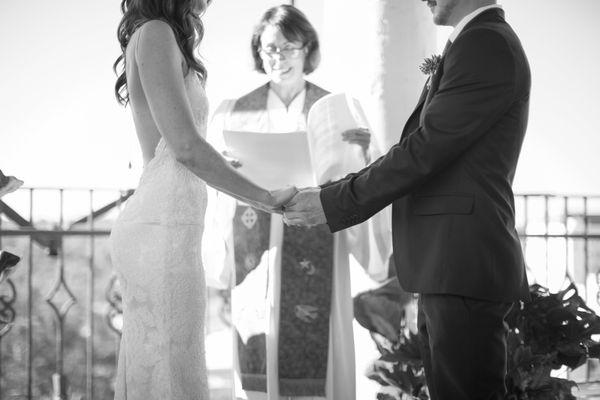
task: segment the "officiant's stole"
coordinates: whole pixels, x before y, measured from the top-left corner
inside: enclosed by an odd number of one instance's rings
[[[327,370],[333,263],[333,236],[326,226],[307,228],[288,227],[284,225],[281,264],[281,276],[278,349],[278,368],[280,396],[325,396],[325,385]],[[234,256],[236,271],[236,285],[241,284],[251,271],[257,268],[269,248],[271,215],[243,204],[238,204],[233,222]],[[243,390],[267,392],[267,361],[265,333],[254,334],[244,339],[238,332],[244,328],[236,325],[239,363]],[[265,124],[267,101],[269,88],[267,84],[238,99],[228,117],[227,124],[230,130],[251,131]],[[324,90],[307,82],[305,101],[303,113],[305,119],[314,102],[328,93]],[[273,171],[273,173],[285,173],[285,171]],[[253,294],[264,297],[265,293]]]

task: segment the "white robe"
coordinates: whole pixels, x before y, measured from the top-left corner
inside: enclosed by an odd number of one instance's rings
[[[283,223],[281,215],[273,214],[271,220],[269,251],[265,253],[258,267],[249,274],[242,283],[232,289],[232,317],[247,318],[244,325],[251,328],[253,324],[266,331],[267,363],[267,393],[246,391],[242,389],[237,356],[237,342],[235,337],[232,343],[234,350],[234,399],[262,400],[299,399],[355,400],[356,395],[354,342],[352,325],[353,315],[352,297],[350,290],[350,253],[372,275],[385,275],[387,270],[387,260],[391,253],[391,235],[390,216],[388,211],[369,223],[362,224],[334,235],[334,258],[326,389],[326,397],[284,397],[279,395],[278,368],[278,340],[281,273],[281,249],[283,237]],[[203,243],[205,267],[207,271],[207,284],[215,286],[230,286],[235,271],[233,255],[233,237],[231,224],[222,221],[231,221],[235,212],[236,201],[227,196],[213,191],[209,197],[205,237]],[[266,118],[260,118],[261,126],[247,127],[250,132],[290,132],[306,130],[306,121],[302,112],[305,100],[305,89],[286,107],[273,90],[268,91]],[[222,131],[228,129],[227,116],[232,110],[235,100],[229,100],[222,103],[213,116],[208,139],[219,150],[225,149]],[[241,311],[248,301],[267,302],[266,315],[250,315]],[[239,332],[242,337],[250,335],[254,332]],[[374,243],[376,237],[388,239]],[[243,302],[235,300],[243,298]]]

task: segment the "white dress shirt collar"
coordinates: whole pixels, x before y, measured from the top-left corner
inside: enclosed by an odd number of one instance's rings
[[[449,38],[449,41],[452,42],[457,38],[466,25],[479,15],[484,12],[490,9],[497,8],[502,9],[502,7],[499,3],[487,6],[481,7],[477,9],[471,13],[465,16],[456,26]]]

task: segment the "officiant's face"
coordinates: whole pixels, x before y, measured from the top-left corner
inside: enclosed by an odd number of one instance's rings
[[[260,37],[261,49],[261,56],[264,69],[272,82],[280,84],[292,84],[304,79],[303,75],[306,53],[301,42],[289,41],[276,26],[271,25],[267,25]]]
[[[437,25],[452,25],[453,15],[456,11],[458,4],[460,0],[427,0],[427,4],[432,12],[433,16],[434,23]]]

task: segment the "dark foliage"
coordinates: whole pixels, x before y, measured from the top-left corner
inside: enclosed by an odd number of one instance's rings
[[[576,400],[571,392],[576,382],[551,376],[551,371],[565,366],[573,370],[582,365],[590,358],[600,358],[600,343],[592,339],[592,335],[600,334],[600,319],[578,294],[575,284],[571,284],[564,290],[554,294],[540,285],[530,286],[531,302],[517,302],[506,320],[510,329],[508,339],[508,366],[507,383],[509,400]],[[420,399],[428,399],[417,335],[404,333],[402,327],[406,324],[399,320],[404,318],[403,310],[408,301],[405,293],[392,291],[399,289],[396,284],[389,282],[380,288],[358,295],[355,299],[355,317],[361,325],[370,330],[381,356],[373,365],[367,376],[384,386],[397,388],[397,394],[380,393],[377,398],[381,400],[399,399],[408,396]]]

